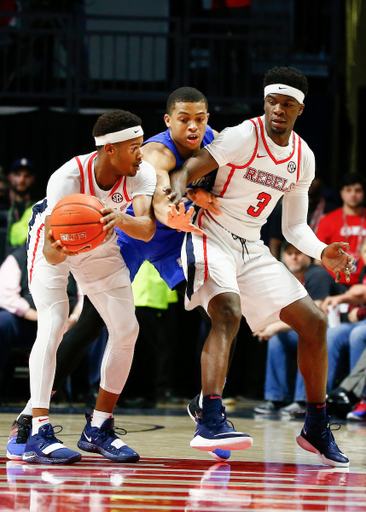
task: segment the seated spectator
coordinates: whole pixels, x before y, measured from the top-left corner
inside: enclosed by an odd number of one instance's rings
[[[342,294],[326,298],[323,303],[322,308],[325,314],[330,306],[334,308],[343,303],[349,304],[348,318],[349,322],[343,323],[336,327],[328,329],[328,358],[329,362],[328,381],[328,391],[334,390],[342,377],[353,371],[361,355],[366,347],[366,237],[361,244],[360,253],[360,259],[364,264],[361,270],[359,278],[359,284],[355,284]],[[346,374],[342,376],[342,371]]]
[[[268,339],[267,357],[265,383],[265,397],[267,403],[254,409],[255,413],[264,414],[272,413],[279,410],[281,415],[285,416],[298,415],[305,415],[305,407],[306,397],[303,379],[297,367],[297,356],[298,334],[286,324],[280,320],[255,333],[261,340]],[[339,293],[339,288],[337,284],[327,271],[323,268],[313,264],[311,258],[303,253],[287,242],[285,242],[283,250],[283,262],[296,278],[303,283],[309,295],[313,299],[317,306],[321,307],[322,302],[328,295]]]
[[[6,258],[0,269],[0,389],[4,390],[7,386],[4,380],[7,366],[11,358],[13,348],[24,349],[29,352],[36,338],[37,324],[37,312],[28,288],[27,259],[25,244],[16,249],[13,253]],[[76,321],[75,314],[76,308],[81,308],[77,304],[77,294],[76,283],[73,278],[69,283],[70,312],[71,311],[69,328]]]
[[[348,242],[349,246],[347,253],[354,257],[356,261],[356,270],[351,275],[350,282],[346,282],[345,276],[343,274],[340,281],[346,291],[351,286],[359,282],[359,278],[363,263],[360,256],[361,244],[366,235],[366,220],[364,203],[365,195],[365,181],[362,175],[355,173],[349,173],[343,176],[340,192],[343,206],[329,213],[322,218],[316,231],[316,234],[320,240],[327,244],[341,240]]]
[[[341,417],[347,417],[347,419],[359,421],[366,420],[366,348],[361,355],[356,365],[352,371],[340,384],[336,389],[327,394],[327,410],[331,414],[335,414]]]
[[[317,172],[308,192],[309,204],[307,221],[311,228],[316,232],[320,221],[324,215],[332,211],[336,208],[335,204],[323,195],[324,189],[324,183],[320,175]],[[282,233],[281,225],[282,211],[282,199],[276,206],[269,219],[269,247],[272,254],[279,260],[281,259],[281,247],[284,241],[284,237]]]
[[[8,213],[7,230],[7,249],[6,253],[9,254],[19,245],[23,245],[26,241],[28,229],[28,224],[32,214],[32,208],[35,202],[32,198],[31,192],[35,179],[35,169],[33,163],[25,157],[14,161],[8,175],[10,186],[10,199],[11,205]]]

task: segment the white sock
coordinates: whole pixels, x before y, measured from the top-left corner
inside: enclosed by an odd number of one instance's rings
[[[34,435],[38,433],[39,432],[39,428],[44,425],[50,423],[49,418],[49,416],[39,416],[41,417],[36,417],[32,419],[32,435]]]
[[[203,405],[203,394],[201,390],[199,397],[198,404],[201,409],[202,409]]]
[[[33,416],[32,405],[31,399],[30,398],[25,407],[19,415],[18,414],[17,420],[19,420],[20,416],[23,415]]]
[[[91,426],[100,428],[106,419],[112,418],[113,414],[112,413],[95,410],[94,410],[92,415],[91,422]]]

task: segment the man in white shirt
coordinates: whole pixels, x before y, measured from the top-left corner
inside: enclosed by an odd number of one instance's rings
[[[203,235],[187,233],[182,251],[182,259],[187,282],[188,309],[201,305],[206,309],[212,321],[212,328],[204,346],[201,359],[202,373],[202,419],[197,420],[198,426],[190,446],[207,451],[217,448],[244,449],[252,445],[252,437],[236,431],[227,424],[221,396],[226,374],[231,343],[238,331],[242,314],[253,331],[260,330],[273,321],[281,319],[299,334],[299,369],[304,378],[307,397],[307,412],[305,426],[297,438],[298,444],[304,449],[316,453],[324,464],[345,467],[349,465],[349,459],[339,451],[329,427],[325,406],[327,369],[326,318],[310,298],[302,284],[274,257],[260,239],[260,231],[278,201],[283,196],[282,230],[287,240],[305,254],[321,260],[325,266],[335,272],[339,281],[341,271],[345,273],[348,280],[355,260],[342,250],[349,244],[343,242],[327,245],[318,240],[306,222],[308,203],[308,190],[315,174],[314,155],[307,145],[293,130],[296,119],[305,110],[303,101],[308,89],[307,80],[296,68],[273,68],[264,77],[264,116],[248,120],[235,127],[225,129],[214,141],[185,162],[181,169],[171,172],[171,188],[166,191],[174,205],[178,205],[187,184],[219,167],[212,191],[221,204],[221,215],[214,215],[201,208],[194,223],[203,230]],[[171,214],[178,217],[179,211],[173,205]]]

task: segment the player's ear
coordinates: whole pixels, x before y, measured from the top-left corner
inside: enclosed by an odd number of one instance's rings
[[[171,125],[171,117],[167,114],[165,114],[164,117],[164,121],[167,127],[169,128]]]
[[[302,114],[305,107],[305,106],[304,104],[300,104],[300,106],[299,110],[298,115],[301,115]]]
[[[114,153],[114,145],[110,143],[108,143],[104,145],[104,151],[108,154],[110,155]]]

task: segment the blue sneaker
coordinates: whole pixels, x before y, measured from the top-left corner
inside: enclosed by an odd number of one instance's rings
[[[7,444],[7,458],[11,460],[20,460],[25,448],[28,439],[31,433],[32,421],[32,416],[25,415],[21,415],[19,419],[14,421],[11,429]]]
[[[50,464],[69,464],[80,461],[82,457],[80,453],[70,449],[64,446],[61,441],[56,438],[54,430],[51,424],[48,423],[39,428],[38,434],[33,435],[28,438],[24,451],[21,457],[23,461],[31,463]],[[59,433],[63,430],[61,426],[56,426],[60,429],[55,433]]]
[[[310,429],[305,424],[300,433],[296,438],[298,445],[307,451],[317,454],[318,457],[323,464],[336,467],[349,467],[349,459],[341,452],[336,443],[329,424],[330,416],[326,417],[328,418],[320,423],[318,428]],[[339,424],[335,430],[339,430],[340,426]]]
[[[85,415],[87,422],[77,446],[81,449],[88,452],[98,453],[111,460],[117,462],[136,462],[141,458],[134,450],[129,447],[115,434],[114,425],[114,418],[110,418],[104,421],[104,422],[100,428],[91,426],[91,415],[87,413]],[[126,430],[116,427],[120,433],[126,434]]]
[[[197,449],[210,452],[217,448],[235,450],[240,450],[248,448],[252,445],[253,439],[248,435],[244,433],[235,431],[235,429],[229,425],[226,418],[225,407],[221,407],[221,417],[212,419],[208,422],[204,423],[199,419],[197,424],[197,428],[194,437],[190,443],[190,446]]]
[[[198,419],[202,419],[202,410],[199,406],[199,395],[195,396],[187,406],[187,410],[188,414],[194,423],[198,424]],[[221,462],[225,462],[230,458],[231,454],[230,450],[217,449],[213,451],[208,451],[209,455],[210,455],[215,459]]]

